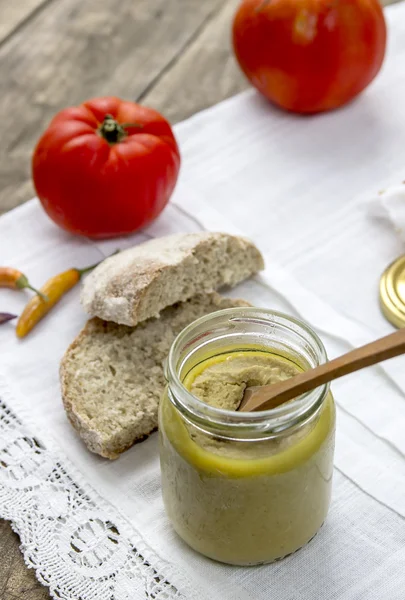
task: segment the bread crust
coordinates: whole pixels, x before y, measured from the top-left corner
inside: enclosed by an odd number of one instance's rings
[[[124,251],[105,260],[87,277],[82,287],[81,302],[84,309],[90,316],[96,316],[107,321],[133,326],[151,317],[157,316],[166,307],[180,301],[185,301],[199,293],[208,293],[219,289],[224,286],[233,286],[264,268],[263,257],[253,243],[244,238],[223,233],[202,232],[187,234],[178,234],[155,239]]]

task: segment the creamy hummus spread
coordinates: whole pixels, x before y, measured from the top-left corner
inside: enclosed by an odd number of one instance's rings
[[[283,358],[267,352],[254,351],[250,352],[237,352],[219,356],[209,359],[190,373],[186,379],[185,384],[194,395],[206,403],[216,407],[231,410],[237,410],[243,397],[246,387],[253,386],[260,386],[280,382],[300,372],[297,366]]]
[[[211,558],[231,564],[246,565],[270,562],[294,552],[312,538],[323,523],[329,507],[332,477],[335,415],[333,399],[331,394],[325,401],[319,413],[309,422],[297,428],[269,438],[238,441],[207,433],[182,419],[166,396],[161,403],[160,428],[163,495],[167,512],[178,534],[194,549]],[[300,369],[293,361],[267,351],[254,350],[224,354],[209,358],[193,368],[184,380],[184,385],[199,399],[218,408],[237,410],[246,386],[275,383],[296,374]]]

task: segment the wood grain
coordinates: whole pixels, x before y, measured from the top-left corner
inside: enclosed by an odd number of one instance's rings
[[[26,567],[21,553],[19,549],[19,541],[18,537],[11,529],[10,525],[6,522],[0,520],[0,596],[1,600],[42,600],[49,599],[49,593],[35,578],[34,571]]]
[[[20,27],[30,20],[34,12],[38,12],[48,4],[51,0],[20,0],[16,1],[4,0],[0,0],[0,45]]]
[[[228,0],[222,4],[221,9],[202,32],[189,46],[167,72],[164,73],[154,87],[144,95],[142,102],[161,108],[172,122],[176,122],[237,93],[245,89],[249,85],[238,68],[231,49],[230,25],[232,21],[232,17],[239,0]]]

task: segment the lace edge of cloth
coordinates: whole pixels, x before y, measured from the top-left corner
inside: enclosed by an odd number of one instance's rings
[[[134,600],[142,598],[154,600],[185,600],[184,596],[161,574],[165,569],[160,558],[152,557],[152,552],[132,526],[127,522],[83,480],[81,474],[71,465],[65,465],[51,448],[47,448],[29,429],[10,408],[12,395],[4,379],[0,373],[0,517],[11,522],[12,529],[19,535],[21,542],[20,548],[27,566],[34,569],[39,582],[48,588],[52,597],[57,600]],[[132,536],[127,535],[128,527],[132,528]]]

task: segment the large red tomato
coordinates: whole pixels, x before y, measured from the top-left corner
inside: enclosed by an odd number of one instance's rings
[[[167,203],[175,186],[180,165],[179,151],[169,123],[155,110],[113,97],[91,99],[77,107],[67,108],[56,115],[35,148],[32,165],[33,179],[37,194],[48,215],[61,227],[70,232],[96,238],[105,238],[130,233],[146,225],[159,215]]]
[[[386,28],[383,13],[378,0],[243,0],[235,16],[233,24],[233,41],[236,57],[243,71],[254,86],[269,99],[285,109],[299,113],[314,113],[336,108],[351,100],[371,82],[378,72],[383,61],[386,43]]]

